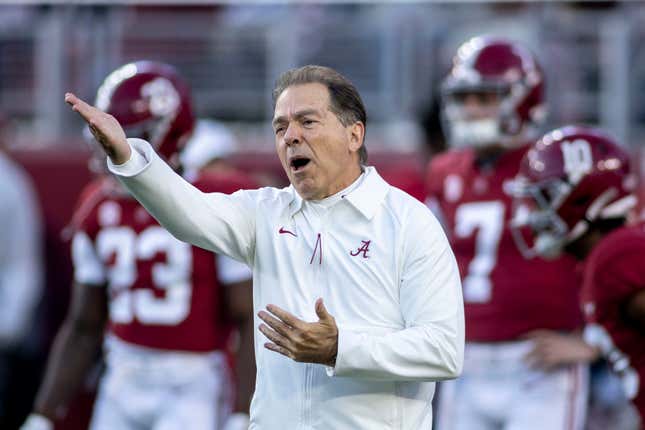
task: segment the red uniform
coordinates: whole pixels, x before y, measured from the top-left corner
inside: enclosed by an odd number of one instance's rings
[[[627,322],[623,315],[623,306],[632,295],[645,288],[645,269],[643,265],[645,258],[645,225],[622,228],[613,232],[599,242],[588,257],[585,264],[582,302],[587,320],[590,324],[599,324],[611,338],[612,350],[606,352],[615,369],[623,378],[628,394],[633,400],[643,420],[645,421],[645,350],[645,333],[639,331]]]
[[[578,310],[579,278],[576,273],[574,260],[568,256],[549,262],[541,259],[525,260],[516,247],[508,224],[512,216],[512,198],[503,191],[505,183],[515,177],[527,147],[506,151],[493,165],[482,167],[477,164],[474,151],[470,149],[451,151],[436,156],[430,162],[427,182],[430,207],[437,205],[458,262],[463,283],[466,321],[466,337],[467,341],[490,342],[514,340],[533,329],[571,330],[579,326],[582,318]]]
[[[141,346],[167,350],[201,352],[223,349],[232,327],[225,311],[215,254],[179,241],[157,223],[140,204],[108,179],[91,185],[84,193],[75,215],[73,251],[76,281],[88,284],[107,284],[109,297],[109,332],[125,342]],[[244,175],[201,176],[193,183],[204,192],[233,192],[241,188],[253,188]]]

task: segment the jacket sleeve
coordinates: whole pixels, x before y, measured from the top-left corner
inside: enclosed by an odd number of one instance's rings
[[[209,250],[226,255],[252,266],[255,243],[255,210],[254,191],[243,190],[230,195],[219,193],[204,193],[192,185],[175,172],[160,158],[146,141],[139,139],[127,139],[133,151],[131,159],[122,165],[113,165],[108,158],[108,167],[126,188],[148,211],[165,228],[178,239]]]
[[[402,274],[400,282],[400,310],[405,322],[405,328],[383,335],[339,329],[338,352],[335,367],[330,373],[335,376],[382,380],[405,381],[416,380],[434,381],[455,378],[461,373],[463,362],[464,338],[464,309],[458,268],[452,251],[438,221],[428,212],[423,221],[409,219],[403,238],[403,251]]]

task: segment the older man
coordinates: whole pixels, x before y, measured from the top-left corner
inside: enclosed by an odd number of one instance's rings
[[[464,334],[463,303],[456,261],[440,226],[428,209],[406,194],[384,182],[373,167],[365,167],[367,155],[364,144],[366,113],[359,94],[353,85],[333,69],[316,66],[307,66],[284,73],[275,84],[273,125],[277,153],[292,185],[284,189],[267,188],[243,191],[230,195],[201,193],[174,173],[143,140],[127,139],[117,121],[68,93],[65,100],[86,120],[109,156],[108,166],[156,218],[178,238],[248,263],[254,271],[254,304],[262,337],[256,334],[257,385],[251,409],[251,429],[423,429],[431,428],[434,381],[457,377],[462,369]]]

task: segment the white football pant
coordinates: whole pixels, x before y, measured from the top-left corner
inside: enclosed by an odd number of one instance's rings
[[[143,360],[139,363],[133,362],[109,365],[101,381],[90,426],[92,430],[219,430],[230,413],[232,404],[231,376],[223,356],[210,354],[207,360],[203,358],[175,357],[170,360]]]
[[[550,372],[543,372],[528,368],[522,358],[532,349],[529,341],[492,344],[466,343],[463,375],[459,378],[441,383],[439,391],[439,404],[436,430],[583,430],[588,398],[589,371],[587,365],[580,364],[566,367]]]

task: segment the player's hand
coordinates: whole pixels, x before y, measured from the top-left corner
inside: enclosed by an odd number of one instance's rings
[[[271,341],[264,344],[265,348],[279,353],[296,361],[301,362],[317,363],[331,366],[335,365],[338,343],[338,329],[334,318],[327,311],[321,299],[317,299],[315,308],[319,321],[310,323],[301,320],[284,310],[274,305],[270,305],[266,308],[268,312],[260,311],[257,315],[267,324],[261,324],[259,330]]]
[[[113,163],[117,165],[122,164],[129,160],[131,153],[130,145],[127,142],[125,133],[122,127],[114,117],[88,104],[71,93],[66,93],[65,98],[65,102],[71,106],[73,111],[77,112],[87,123],[90,130],[105,152],[110,158]]]
[[[53,430],[54,428],[53,422],[48,418],[40,414],[32,413],[27,418],[19,430]]]
[[[599,357],[599,353],[598,349],[586,343],[579,335],[571,334],[562,334],[554,331],[544,330],[538,330],[528,333],[526,339],[533,341],[533,349],[523,358],[530,367],[547,371],[552,370],[560,366],[576,363],[589,363]]]

